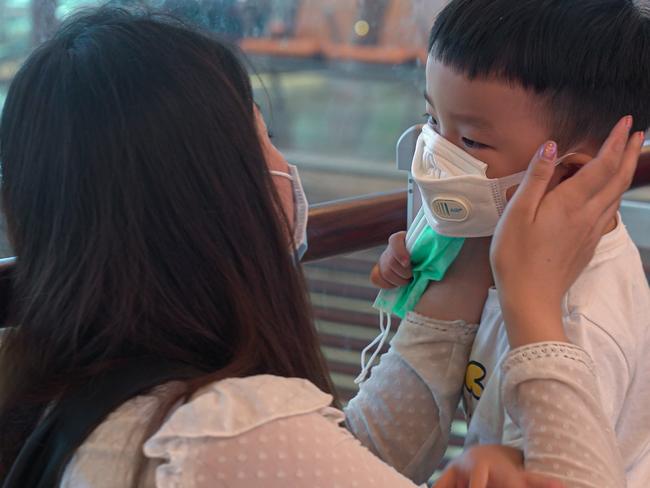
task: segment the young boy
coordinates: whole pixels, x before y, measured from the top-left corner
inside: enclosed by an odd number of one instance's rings
[[[633,114],[634,130],[645,130],[650,124],[650,15],[630,0],[452,0],[439,16],[432,30],[426,73],[427,129],[486,165],[486,178],[502,178],[525,170],[534,152],[549,138],[557,142],[559,155],[575,152],[594,157],[612,127],[622,115]],[[650,480],[650,375],[650,293],[639,254],[619,218],[615,219],[602,239],[592,260],[565,297],[563,318],[568,339],[588,352],[593,360],[607,423],[615,430],[629,488],[647,487]],[[497,289],[490,288],[477,331],[464,350],[465,374],[432,375],[425,379],[426,372],[418,373],[434,396],[441,391],[462,392],[462,401],[468,422],[467,444],[504,444],[523,449],[521,435],[503,407],[500,391],[500,364],[510,349],[499,305]],[[385,289],[407,283],[411,273],[402,235],[392,238],[389,247],[373,272],[373,282]],[[453,400],[443,405],[436,399],[443,438],[453,413]],[[389,378],[385,370],[393,353],[389,352],[377,369],[384,382]],[[353,431],[361,430],[353,413],[358,405],[352,405],[349,423]],[[574,168],[558,166],[557,178],[569,177]],[[426,302],[444,280],[431,286],[421,301]],[[378,446],[381,434],[370,432],[368,444]],[[558,473],[568,483],[577,481],[574,472]],[[464,246],[488,248],[475,239],[467,239]],[[588,466],[590,462],[588,451],[577,463]],[[404,322],[424,320],[412,313]],[[459,287],[457,295],[461,301],[466,289]],[[415,309],[435,313],[429,307]],[[469,277],[467,287],[476,286]],[[566,416],[573,414],[568,406]]]

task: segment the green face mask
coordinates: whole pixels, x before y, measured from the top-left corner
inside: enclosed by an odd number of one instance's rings
[[[391,314],[404,318],[408,312],[413,310],[426,290],[429,282],[442,280],[451,265],[457,257],[464,243],[464,238],[448,237],[436,233],[427,223],[423,210],[420,210],[409,229],[406,238],[406,246],[410,253],[413,277],[409,284],[395,289],[381,289],[372,307],[380,310],[380,335],[363,350],[361,358],[362,371],[355,381],[357,383],[364,381],[370,367],[379,353],[390,332],[391,324]],[[374,347],[377,347],[367,363],[365,357],[368,351]]]
[[[464,238],[447,237],[436,233],[427,223],[422,210],[419,211],[406,236],[406,244],[411,256],[413,278],[409,284],[398,288],[387,290],[381,290],[372,306],[387,314],[393,313],[403,319],[408,312],[413,310],[427,288],[429,281],[441,281],[451,265],[457,257],[464,243]]]

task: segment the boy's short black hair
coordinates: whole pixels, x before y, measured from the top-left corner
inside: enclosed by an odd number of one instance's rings
[[[429,50],[433,57],[471,79],[494,76],[533,90],[548,99],[554,135],[562,145],[587,140],[603,141],[619,117],[629,114],[634,115],[634,130],[646,130],[650,124],[650,17],[647,9],[635,4],[633,0],[452,0],[440,13],[431,31]]]

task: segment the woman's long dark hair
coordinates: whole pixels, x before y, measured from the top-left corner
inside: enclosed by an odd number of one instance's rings
[[[123,359],[146,356],[187,363],[210,373],[190,382],[181,397],[216,379],[264,373],[308,379],[328,393],[332,389],[319,347],[301,273],[294,265],[287,246],[287,223],[279,217],[280,204],[266,166],[255,128],[252,93],[247,73],[231,50],[220,42],[172,22],[150,15],[135,15],[118,9],[102,9],[78,15],[61,28],[56,36],[33,53],[16,76],[10,88],[0,123],[0,156],[2,164],[2,201],[16,258],[13,319],[0,347],[0,481],[47,405],[71,388]]]

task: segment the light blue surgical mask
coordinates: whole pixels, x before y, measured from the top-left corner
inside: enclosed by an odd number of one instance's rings
[[[293,235],[293,247],[291,250],[294,254],[298,263],[301,260],[308,249],[307,232],[307,228],[309,205],[299,175],[297,166],[288,164],[289,173],[273,170],[269,172],[273,175],[283,177],[289,179],[292,183],[294,210]]]

